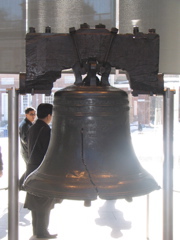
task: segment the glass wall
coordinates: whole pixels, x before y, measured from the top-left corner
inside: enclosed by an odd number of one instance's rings
[[[160,68],[159,72],[162,72],[168,74],[180,74],[179,66],[180,62],[180,52],[179,46],[180,32],[180,28],[179,24],[177,24],[180,20],[180,16],[179,12],[180,6],[180,1],[174,0],[171,1],[167,0],[150,0],[138,0],[134,1],[130,0],[120,0],[119,11],[120,21],[120,33],[132,32],[133,26],[138,26],[140,32],[147,33],[149,29],[155,28],[160,37]]]
[[[72,0],[71,2],[62,0],[41,0],[37,1],[35,0],[31,0],[28,4],[28,25],[36,28],[37,32],[44,32],[45,26],[51,26],[52,32],[61,33],[67,33],[70,27],[75,27],[77,30],[80,26],[80,24],[87,23],[92,27],[100,23],[105,24],[107,28],[115,27],[115,17],[114,13],[115,9],[115,0],[111,1],[107,0],[103,1],[97,0],[99,1],[91,0]]]
[[[19,88],[19,72],[25,72],[25,34],[28,30],[28,27],[35,27],[36,32],[44,32],[46,26],[51,26],[53,32],[67,33],[70,27],[75,27],[77,30],[81,24],[87,22],[92,28],[97,24],[102,23],[106,25],[107,29],[117,26],[117,17],[119,17],[120,26],[119,28],[121,33],[132,32],[133,24],[137,24],[143,32],[147,32],[150,27],[154,28],[156,23],[155,18],[158,14],[162,24],[162,14],[160,14],[161,8],[154,8],[155,1],[137,1],[135,5],[132,1],[90,0],[74,0],[70,1],[60,0],[0,0],[0,63],[0,145],[2,149],[4,168],[4,172],[2,178],[0,178],[0,189],[7,189],[8,179],[8,98],[7,89],[12,87]],[[132,96],[130,87],[125,74],[117,71],[109,77],[109,81],[112,86],[122,89],[128,93],[130,110],[129,114],[131,135],[134,149],[139,160],[142,165],[156,180],[161,187],[163,186],[163,162],[164,158],[163,153],[163,96],[154,96],[144,95]],[[94,207],[100,206],[99,211],[103,221],[97,220],[89,227],[91,230],[92,225],[97,225],[97,230],[88,234],[91,238],[96,238],[98,233],[98,239],[110,239],[119,238],[123,240],[129,240],[135,238],[144,240],[148,238],[154,240],[162,239],[162,189],[147,196],[135,198],[132,203],[127,203],[123,200],[117,200],[115,204],[116,210],[109,204],[100,200],[93,204]],[[179,217],[179,196],[180,190],[179,186],[180,166],[179,134],[180,130],[180,75],[177,74],[177,69],[173,67],[171,71],[167,70],[164,75],[165,87],[175,90],[174,99],[174,239],[179,240],[179,233],[178,229]],[[24,117],[24,109],[28,106],[32,106],[36,108],[40,103],[45,102],[53,103],[54,93],[58,90],[74,83],[74,75],[64,72],[61,78],[55,82],[50,97],[43,94],[27,95],[19,95],[19,123]],[[3,226],[0,236],[1,239],[7,240],[7,192],[4,190],[0,190],[0,198],[6,200],[1,204],[0,213],[0,225]],[[23,216],[20,216],[20,235],[24,235],[25,229],[29,229],[31,224],[31,218],[29,212],[22,212]],[[64,227],[69,209],[74,210],[74,206],[78,203],[68,203],[65,201],[62,206],[55,208],[60,216],[63,211],[68,205],[68,209],[61,224]],[[74,222],[74,226],[83,224],[81,219],[90,219],[95,216],[88,215],[88,211],[83,209],[86,214],[83,218],[79,210]],[[25,171],[25,165],[19,152],[19,176]],[[82,229],[77,227],[74,232],[74,236],[78,236],[78,239],[85,239]],[[163,41],[168,44],[171,40],[171,35],[166,36],[164,30]],[[20,192],[20,209],[22,208],[24,199],[24,193]],[[167,66],[166,60],[170,61],[170,58],[161,56],[163,66]],[[167,1],[162,13],[165,15],[168,6]],[[173,51],[175,58],[175,67],[179,55]],[[177,5],[177,1],[173,1],[171,8]],[[107,228],[115,231],[112,233],[107,232]],[[60,228],[56,220],[54,227]],[[162,29],[157,27],[157,31],[159,34]],[[121,216],[115,214],[120,210]],[[177,40],[179,37],[179,31],[177,31]],[[119,5],[119,12],[115,7]],[[69,223],[74,216],[70,216]],[[68,233],[64,235],[66,240]],[[107,217],[107,212],[111,212]],[[131,20],[137,20],[135,23]],[[22,221],[25,227],[22,227]],[[172,48],[174,44],[170,44]],[[96,212],[91,211],[96,215]]]
[[[130,116],[130,127],[133,146],[138,159],[142,165],[156,180],[161,187],[163,187],[163,122],[163,96],[157,96],[141,95],[133,97],[127,80],[125,74],[118,74],[116,75],[111,75],[109,79],[112,86],[125,90],[129,96]],[[162,189],[152,193],[147,197],[145,196],[133,199],[133,203],[126,204],[123,213],[131,222],[133,226],[127,230],[123,230],[123,235],[125,236],[133,233],[135,227],[140,230],[143,220],[143,224],[148,223],[148,228],[150,239],[161,239],[162,235]],[[177,211],[179,208],[177,200],[179,197],[180,188],[179,190],[180,153],[178,145],[179,145],[179,132],[180,128],[179,119],[179,98],[180,76],[176,75],[165,75],[165,87],[175,90],[174,101],[174,231],[177,235],[178,230],[177,227],[178,216]],[[18,86],[18,79],[19,75],[8,75],[0,74],[1,84],[0,102],[1,106],[0,121],[1,125],[0,130],[0,144],[2,149],[4,164],[4,175],[1,179],[0,184],[0,188],[7,188],[8,164],[7,166],[8,158],[7,146],[8,144],[8,129],[7,122],[8,118],[7,113],[7,89],[14,86]],[[42,102],[48,102],[53,103],[54,93],[58,90],[74,83],[74,77],[70,74],[64,73],[61,78],[54,85],[51,96],[46,96],[41,94],[29,95],[31,94],[19,95],[19,123],[24,117],[24,108],[28,106],[32,106],[36,108]],[[136,209],[140,211],[139,205],[143,204],[143,215],[140,214],[138,219],[139,225],[135,225],[137,218],[133,220],[133,216],[129,212],[130,208],[132,212]],[[25,171],[25,166],[20,154],[19,152],[19,173],[20,175]],[[116,208],[122,210],[123,204],[121,199],[116,202]],[[148,233],[145,229],[141,233],[144,237]],[[6,85],[2,84],[6,78]],[[98,203],[104,204],[99,199]],[[138,127],[140,123],[142,128]],[[156,205],[156,209],[154,209],[154,204]]]
[[[1,61],[0,68],[0,73],[17,73],[25,71],[25,44],[26,22],[26,15],[25,0],[1,0],[0,3],[0,63]]]

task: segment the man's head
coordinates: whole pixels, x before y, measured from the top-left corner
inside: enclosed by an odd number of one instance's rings
[[[53,105],[48,103],[42,103],[38,106],[37,111],[37,116],[38,118],[43,120],[47,123],[50,123],[52,118]]]
[[[36,110],[32,107],[27,107],[25,110],[25,115],[27,119],[31,122],[35,122],[34,121],[36,117]]]

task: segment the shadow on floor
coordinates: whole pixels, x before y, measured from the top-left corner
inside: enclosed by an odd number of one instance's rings
[[[99,218],[95,219],[96,224],[102,226],[107,226],[111,228],[112,229],[111,233],[111,237],[115,238],[119,238],[123,236],[121,230],[130,229],[131,227],[131,222],[125,220],[123,216],[123,213],[117,209],[115,207],[116,200],[107,200],[102,207],[100,207],[98,211],[99,215]]]
[[[8,216],[7,209],[5,209],[1,218],[0,219],[0,239],[4,238],[7,234],[8,224]]]
[[[24,204],[23,203],[19,203],[19,213],[20,211],[19,220],[19,226],[21,226],[25,227],[31,224],[31,223],[26,217],[27,214],[29,214],[30,210],[23,208]]]
[[[2,217],[0,219],[0,239],[4,238],[8,233],[8,208],[7,208],[3,210]],[[25,204],[19,203],[19,226],[21,226],[25,227],[31,224],[31,223],[27,218],[26,220],[26,216],[29,212],[29,210],[28,209],[24,209],[23,206]]]

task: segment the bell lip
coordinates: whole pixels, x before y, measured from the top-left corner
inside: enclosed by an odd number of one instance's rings
[[[154,182],[154,184],[153,184],[148,187],[139,189],[140,190],[135,189],[134,191],[117,191],[113,193],[113,192],[107,193],[109,192],[102,192],[102,190],[101,190],[97,193],[94,189],[83,191],[66,191],[56,192],[56,193],[52,190],[47,190],[48,188],[46,184],[46,189],[43,189],[45,190],[30,187],[28,184],[24,184],[24,189],[29,193],[36,196],[41,197],[55,198],[60,199],[75,200],[79,200],[86,201],[84,200],[93,201],[98,199],[96,198],[99,198],[104,200],[108,200],[127,199],[147,195],[156,190],[160,190],[161,188],[159,185]]]
[[[87,200],[88,201],[92,201],[97,200],[98,195],[96,194],[91,194],[85,195],[81,194],[82,197],[81,197],[71,194],[68,195],[67,193],[56,194],[52,194],[52,192],[48,192],[48,193],[47,195],[47,191],[42,192],[42,188],[41,190],[35,189],[37,190],[34,190],[31,188],[27,186],[25,186],[24,189],[26,191],[30,194],[38,197],[45,197],[54,199],[58,199],[75,200],[79,200],[83,201]],[[88,195],[89,195],[91,196],[89,197]]]
[[[124,195],[121,193],[118,197],[116,193],[116,196],[110,195],[112,196],[107,196],[107,194],[97,194],[96,196],[92,197],[83,196],[79,197],[80,196],[75,196],[69,195],[69,197],[66,193],[64,194],[58,194],[53,195],[53,194],[50,195],[45,193],[33,191],[32,190],[31,188],[26,187],[25,190],[29,193],[35,196],[40,197],[45,197],[55,199],[64,199],[69,200],[86,201],[94,201],[98,199],[99,198],[103,200],[111,200],[126,199],[143,196],[147,195],[156,190],[160,190],[161,188],[150,189],[140,193],[135,193],[133,194],[132,192]]]
[[[79,180],[71,179],[64,184],[63,176],[59,177],[59,176],[48,175],[40,171],[40,168],[38,168],[27,177],[24,182],[23,186],[26,191],[33,195],[41,197],[58,198],[62,199],[79,200],[96,200],[98,196],[99,198],[107,200],[120,199],[125,199],[131,197],[136,197],[146,195],[153,191],[161,189],[155,180],[146,170],[142,169],[141,174],[137,174],[127,180],[123,179],[118,179],[118,177],[112,177],[111,181],[108,180],[108,184],[106,181],[100,181],[101,177],[97,178],[93,185],[89,182],[89,178],[83,178],[79,183]],[[119,184],[117,184],[117,179],[119,180]]]

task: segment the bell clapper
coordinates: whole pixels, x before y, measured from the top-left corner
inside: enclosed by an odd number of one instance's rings
[[[90,207],[91,205],[91,200],[84,200],[84,206],[86,207]]]
[[[128,202],[132,202],[133,200],[133,198],[131,197],[127,197],[124,199]]]

